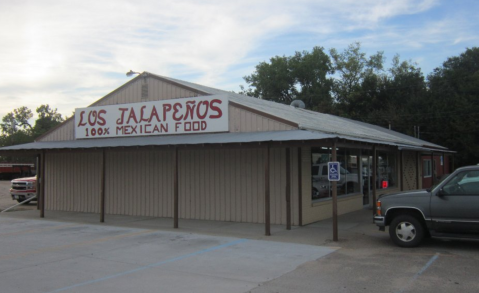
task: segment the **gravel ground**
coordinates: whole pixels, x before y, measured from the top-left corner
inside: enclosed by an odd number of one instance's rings
[[[12,206],[16,204],[17,202],[13,200],[12,199],[9,192],[10,186],[10,181],[8,180],[0,180],[0,211]],[[28,204],[21,206],[18,207],[14,210],[28,210],[35,209],[36,207],[36,203],[30,203],[32,204]]]

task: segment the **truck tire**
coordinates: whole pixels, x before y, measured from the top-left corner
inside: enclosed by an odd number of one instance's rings
[[[391,238],[395,244],[401,247],[415,247],[420,244],[424,237],[424,228],[420,221],[415,217],[411,215],[407,214],[403,214],[395,217],[392,221],[389,227],[389,233]]]

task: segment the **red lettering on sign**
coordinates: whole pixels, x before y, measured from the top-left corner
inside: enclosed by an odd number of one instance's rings
[[[166,103],[168,104],[163,104],[163,121],[166,121],[166,113],[170,111],[171,111],[172,108],[171,104],[170,104]]]
[[[86,122],[83,122],[83,116],[85,113],[85,111],[81,111],[80,114],[80,119],[79,123],[77,127],[81,126],[85,126],[86,124]]]
[[[183,106],[179,103],[175,103],[173,107],[173,119],[176,121],[180,121],[183,117],[183,113],[181,116],[177,116],[177,115],[179,111],[182,107]]]
[[[204,119],[207,115],[209,108],[209,102],[207,101],[203,101],[199,103],[197,108],[196,111],[197,117],[200,119]],[[204,111],[201,115],[201,106],[204,105]]]
[[[107,113],[106,110],[103,109],[98,112],[98,125],[104,126],[105,124],[106,126],[106,121],[105,119],[102,115]]]
[[[121,115],[119,119],[118,119],[116,123],[119,125],[123,124],[124,122],[124,116],[125,112],[129,109],[127,108],[119,108],[119,111],[121,111]]]
[[[149,120],[147,121],[150,123],[152,121],[153,117],[156,117],[157,122],[160,122],[161,121],[159,117],[155,106],[153,106],[150,116]]]
[[[126,123],[129,124],[130,124],[130,120],[133,119],[135,123],[138,123],[138,121],[136,117],[136,114],[133,107],[131,107],[129,117],[128,115],[128,119]]]
[[[213,99],[210,104],[210,108],[211,110],[216,112],[218,114],[214,115],[210,115],[209,118],[212,119],[216,119],[222,117],[222,112],[220,108],[214,105],[215,104],[219,103],[220,105],[222,102],[222,101],[218,99]]]
[[[186,114],[184,118],[184,120],[187,120],[190,115],[192,120],[194,117],[194,112],[196,105],[196,101],[187,101],[186,104]]]

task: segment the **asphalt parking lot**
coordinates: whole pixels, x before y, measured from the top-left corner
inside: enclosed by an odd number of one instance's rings
[[[479,285],[479,242],[428,240],[419,248],[407,249],[394,246],[385,232],[381,232],[372,224],[371,211],[366,209],[339,217],[339,242],[332,242],[331,221],[323,221],[288,231],[281,226],[272,225],[272,236],[263,236],[264,225],[224,222],[180,220],[180,229],[172,229],[170,219],[139,217],[107,216],[106,223],[100,225],[98,215],[47,211],[46,218],[40,219],[34,205],[31,210],[22,210],[0,214],[0,292],[197,292],[379,292],[477,292]]]

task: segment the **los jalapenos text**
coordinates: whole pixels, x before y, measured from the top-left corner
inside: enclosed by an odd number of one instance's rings
[[[80,112],[77,127],[84,127],[85,137],[117,136],[167,134],[168,133],[200,132],[206,130],[208,126],[208,120],[221,118],[223,113],[220,107],[222,100],[216,99],[211,100],[187,101],[184,103],[164,103],[158,106],[152,105],[144,105],[140,108],[130,107],[126,106],[115,108],[115,128],[111,129],[111,122],[107,121],[111,114],[105,109],[98,109],[91,108]]]

